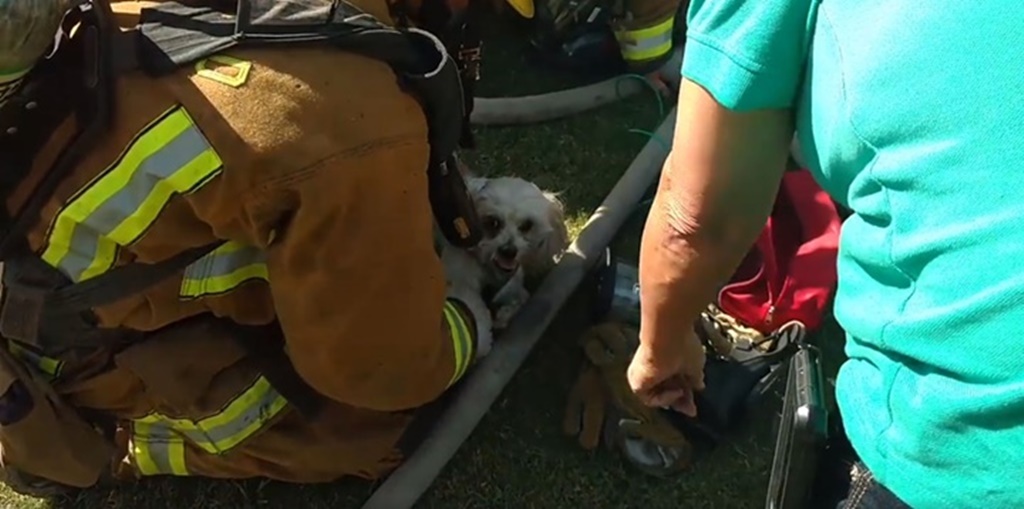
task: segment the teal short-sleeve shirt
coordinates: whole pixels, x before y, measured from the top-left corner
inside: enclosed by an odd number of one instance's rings
[[[835,314],[848,336],[846,361],[837,379],[837,396],[847,433],[859,456],[878,479],[912,507],[927,509],[1024,509],[1024,3],[1011,1],[807,0],[695,0],[691,3],[683,73],[730,109],[794,108],[803,155],[822,187],[854,213],[842,226]]]

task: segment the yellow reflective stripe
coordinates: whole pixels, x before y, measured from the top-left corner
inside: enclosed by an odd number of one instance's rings
[[[621,51],[625,60],[633,62],[649,60],[660,57],[671,51],[672,47],[673,30],[675,17],[672,16],[653,26],[637,30],[626,30],[618,31],[614,34],[620,45]]]
[[[168,111],[137,135],[115,163],[71,198],[58,214],[51,227],[42,257],[49,264],[60,269],[75,282],[87,280],[109,270],[114,264],[118,247],[128,245],[136,240],[151,226],[173,195],[191,193],[221,172],[222,161],[183,107],[177,106]]]
[[[56,359],[44,356],[27,349],[13,342],[9,342],[9,351],[17,358],[23,362],[37,369],[48,376],[52,380],[59,377],[64,365],[64,363]]]
[[[455,359],[453,375],[448,384],[450,386],[459,380],[465,373],[473,358],[473,338],[468,326],[456,305],[450,301],[446,301],[443,309],[445,319],[449,329],[453,344]]]
[[[137,424],[162,426],[185,438],[209,454],[222,454],[232,449],[254,434],[286,408],[287,400],[277,392],[265,378],[260,375],[251,386],[233,400],[220,412],[212,416],[196,421],[190,419],[172,418],[155,412],[133,421]]]
[[[140,474],[145,476],[166,475],[189,476],[185,459],[185,443],[183,438],[177,435],[171,428],[162,425],[135,422],[133,426],[133,431],[130,446],[131,453]]]
[[[179,291],[179,296],[185,298],[196,298],[209,295],[223,294],[236,288],[245,282],[254,279],[269,280],[265,251],[259,248],[232,241],[223,245],[187,267]]]
[[[22,69],[24,70],[12,71],[4,71],[0,70],[0,84],[14,81],[23,78],[32,69]]]

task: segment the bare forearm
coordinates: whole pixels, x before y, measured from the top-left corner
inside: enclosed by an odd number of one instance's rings
[[[640,268],[640,281],[642,309],[642,339],[652,351],[676,347],[676,344],[663,344],[686,336],[701,311],[715,299],[717,290],[731,275],[753,243],[763,224],[750,221],[724,226],[729,232],[714,232],[709,228],[691,224],[689,220],[681,216],[670,194],[661,194],[656,199],[647,223],[641,247]]]
[[[787,111],[730,112],[721,106],[703,89],[685,80],[681,88],[676,133],[671,154],[665,166],[641,245],[640,276],[642,311],[641,340],[652,350],[675,347],[674,343],[687,334],[702,309],[713,300],[717,289],[735,270],[763,227],[773,204],[786,160],[793,129]]]

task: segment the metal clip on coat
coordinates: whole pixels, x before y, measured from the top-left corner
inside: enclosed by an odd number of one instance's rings
[[[481,239],[480,222],[472,199],[460,172],[455,156],[451,156],[445,160],[433,166],[428,170],[429,188],[429,197],[438,226],[447,240],[456,247],[467,248],[475,246]]]

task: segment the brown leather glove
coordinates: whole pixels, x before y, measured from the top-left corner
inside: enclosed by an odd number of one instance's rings
[[[581,447],[587,450],[593,450],[600,444],[602,431],[607,413],[608,394],[602,380],[600,371],[594,366],[585,362],[575,383],[570,391],[563,421],[563,430],[567,435],[576,436]]]
[[[580,337],[586,359],[576,383],[570,391],[562,428],[567,435],[576,436],[582,447],[591,451],[603,440],[605,444],[621,452],[630,463],[649,474],[659,476],[671,475],[689,465],[693,449],[682,433],[669,422],[660,410],[645,406],[632,392],[626,378],[626,370],[639,343],[636,330],[617,323],[604,323],[591,328]]]

